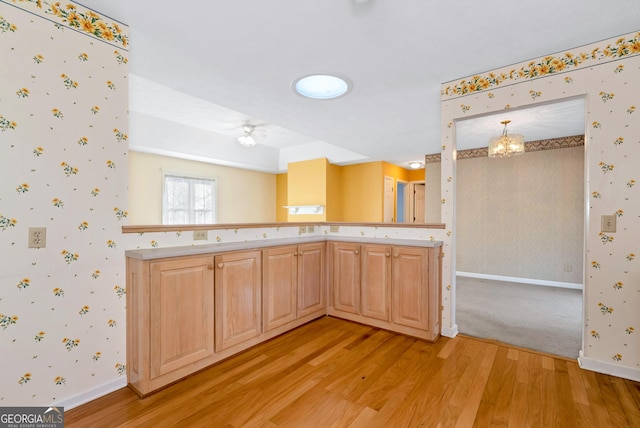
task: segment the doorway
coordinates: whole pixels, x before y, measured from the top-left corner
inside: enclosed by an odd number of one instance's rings
[[[410,209],[410,213],[411,223],[424,224],[426,220],[426,204],[425,195],[426,189],[424,181],[410,182],[410,194],[411,198]]]
[[[400,180],[397,180],[396,185],[396,222],[401,223],[407,222],[410,213],[408,199],[409,189],[408,182]]]
[[[547,303],[553,300],[554,287],[558,295],[566,288],[582,288],[584,283],[584,258],[586,190],[585,177],[585,146],[535,151],[511,158],[498,159],[458,157],[455,168],[456,194],[456,273],[461,285],[455,311],[463,310],[462,293],[475,292],[490,282],[494,283],[496,292],[488,301],[502,301],[499,307],[509,309],[519,305],[511,292],[522,285],[546,295]],[[523,319],[530,315],[531,322],[524,323],[536,334],[546,327],[537,326],[537,321],[554,316],[542,297],[532,314],[521,308],[517,318]],[[500,335],[483,338],[502,340],[510,344],[509,337],[522,337],[525,333],[505,318],[495,321],[500,326],[492,334]],[[477,314],[470,318],[460,314],[457,325],[461,334],[469,334],[476,329],[475,320],[482,319]],[[571,300],[575,306],[566,310],[567,314],[578,312],[577,321],[582,322],[582,298],[580,290],[571,290],[580,297]],[[546,342],[564,341],[558,326],[544,331]],[[579,134],[585,134],[584,111],[584,100],[580,100],[582,108],[576,116],[580,124]],[[575,342],[582,343],[582,333],[579,326],[572,330]],[[528,134],[535,135],[535,130],[524,131],[514,128],[511,132],[524,134],[529,142]],[[499,123],[505,113],[483,116]],[[456,123],[456,137],[464,141],[465,133]],[[479,147],[456,147],[459,154],[465,150]],[[538,351],[553,353],[552,346]],[[475,140],[485,141],[496,132]],[[518,114],[527,115],[527,109],[522,109]],[[494,317],[495,313],[487,313],[485,318]],[[578,357],[579,347],[576,347],[574,358]],[[471,302],[480,301],[477,295]]]

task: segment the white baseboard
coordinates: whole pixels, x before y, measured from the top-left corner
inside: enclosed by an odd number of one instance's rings
[[[65,411],[76,407],[98,398],[102,396],[127,386],[127,380],[125,376],[106,383],[74,396],[64,399],[63,399],[53,405],[64,407]]]
[[[553,281],[534,279],[515,277],[510,277],[497,275],[493,275],[474,273],[456,271],[457,276],[491,280],[509,282],[523,283],[547,286],[583,290],[583,285],[578,283],[573,283]]]
[[[583,369],[614,376],[635,381],[640,383],[640,369],[630,367],[626,367],[599,360],[592,359],[584,356],[582,351],[580,351],[578,361],[579,366]]]
[[[458,332],[458,327],[455,323],[453,327],[447,327],[443,326],[441,329],[441,335],[446,337],[453,338],[457,336]]]

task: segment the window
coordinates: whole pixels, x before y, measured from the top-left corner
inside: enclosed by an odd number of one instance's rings
[[[163,198],[163,224],[211,224],[216,223],[216,181],[213,179],[190,177],[166,173],[164,175]]]

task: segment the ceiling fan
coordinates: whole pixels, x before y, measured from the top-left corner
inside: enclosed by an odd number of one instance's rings
[[[242,126],[244,134],[237,138],[240,144],[246,147],[253,147],[256,143],[255,139],[253,135],[255,129],[254,125],[246,124]]]

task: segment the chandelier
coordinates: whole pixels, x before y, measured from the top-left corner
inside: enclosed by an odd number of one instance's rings
[[[488,157],[498,157],[496,158],[508,157],[524,153],[525,149],[524,136],[520,134],[515,134],[507,135],[507,124],[510,123],[510,120],[499,122],[505,126],[501,135],[496,137],[491,137],[488,147]]]

